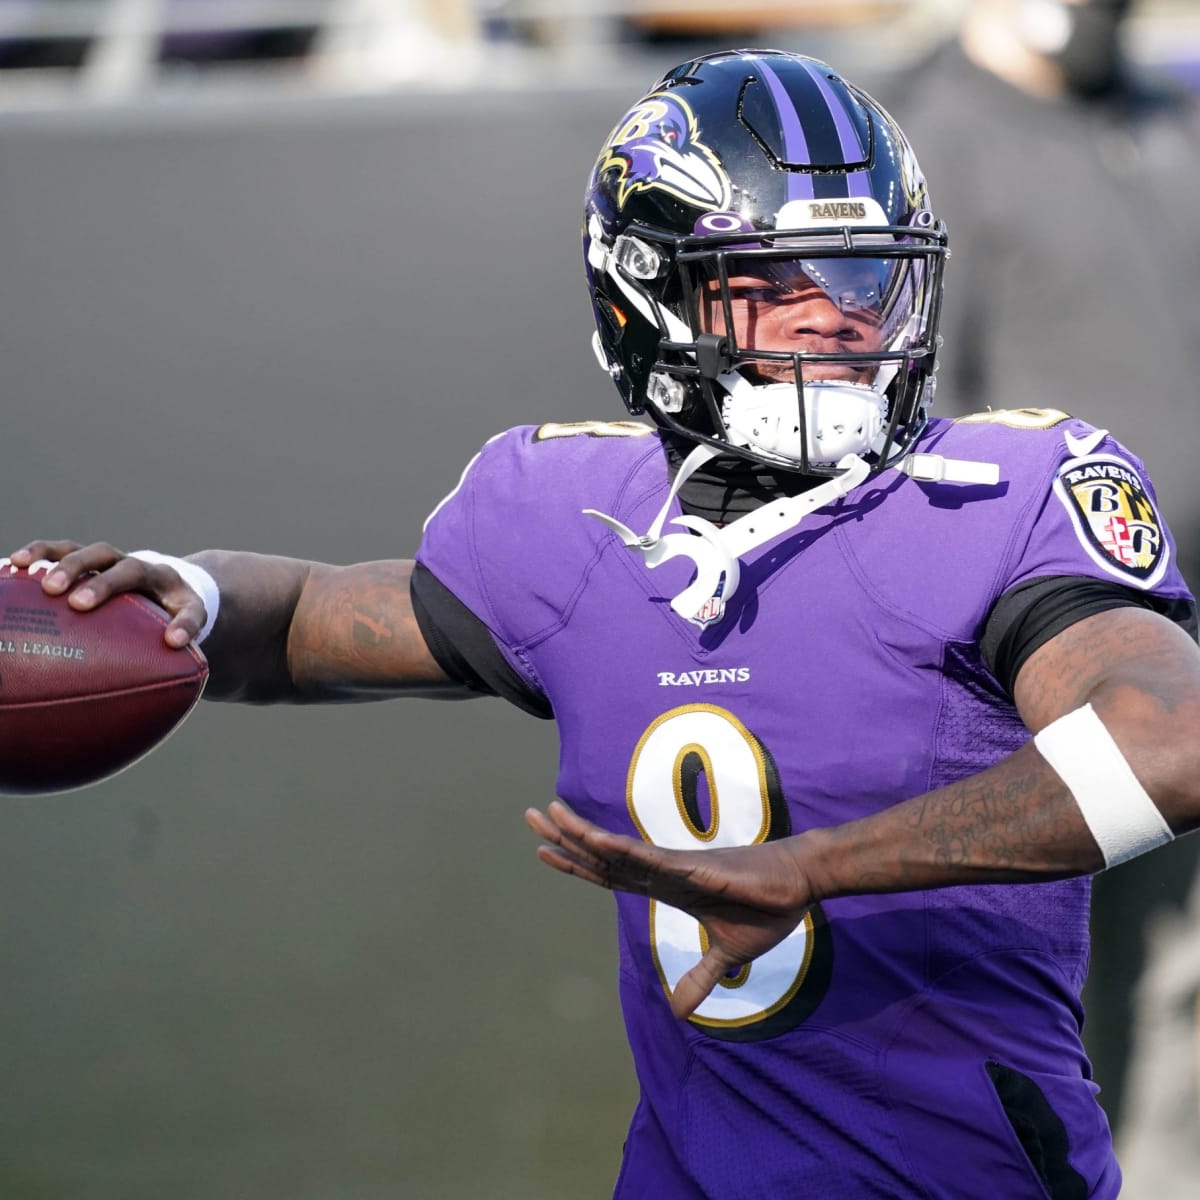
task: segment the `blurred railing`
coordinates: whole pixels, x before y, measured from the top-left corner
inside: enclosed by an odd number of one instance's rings
[[[952,25],[965,0],[768,0],[739,4],[723,0],[0,0],[0,107],[109,102],[167,89],[213,89],[229,84],[357,91],[408,85],[453,87],[546,81],[588,65],[593,71],[616,70],[642,47],[677,40],[725,42],[781,41],[813,32],[848,39],[857,51],[868,56],[876,38],[881,55],[903,56]],[[1200,74],[1200,6],[1193,0],[1143,0],[1133,25],[1135,54]]]

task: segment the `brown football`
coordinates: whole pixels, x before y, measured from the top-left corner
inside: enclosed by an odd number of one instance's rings
[[[123,593],[88,613],[75,612],[62,597],[46,595],[39,582],[47,566],[35,563],[28,572],[0,559],[0,792],[19,794],[53,793],[83,787],[111,777],[153,750],[177,727],[199,700],[208,677],[208,664],[199,648],[171,649],[162,638],[169,616],[148,598]]]

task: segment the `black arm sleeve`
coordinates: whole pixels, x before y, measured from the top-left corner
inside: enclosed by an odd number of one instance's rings
[[[1162,614],[1181,626],[1195,640],[1198,632],[1196,606],[1192,601],[1155,596],[1119,584],[1082,576],[1049,576],[1020,584],[1001,596],[993,607],[985,625],[981,645],[986,665],[1010,696],[1019,670],[1035,650],[1074,623],[1108,609],[1128,606],[1145,608]]]
[[[543,719],[553,719],[550,702],[509,664],[486,626],[419,561],[411,575],[410,592],[417,623],[432,655],[447,676],[472,690],[504,698],[523,710]]]

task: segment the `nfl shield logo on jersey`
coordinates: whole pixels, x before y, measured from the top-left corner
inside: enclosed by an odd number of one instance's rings
[[[696,612],[692,619],[695,624],[705,627],[720,620],[724,616],[725,602],[718,596],[713,596],[706,600]]]
[[[1061,468],[1054,487],[1070,515],[1078,537],[1085,550],[1105,571],[1139,587],[1148,587],[1157,582],[1165,569],[1168,555],[1161,521],[1146,486],[1137,470],[1129,463],[1113,455],[1096,455],[1070,461]]]

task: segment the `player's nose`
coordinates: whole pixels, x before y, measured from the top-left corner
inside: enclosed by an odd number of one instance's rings
[[[807,297],[803,302],[789,306],[786,321],[787,329],[793,338],[813,341],[838,340],[845,336],[849,325],[843,313],[826,295]]]

